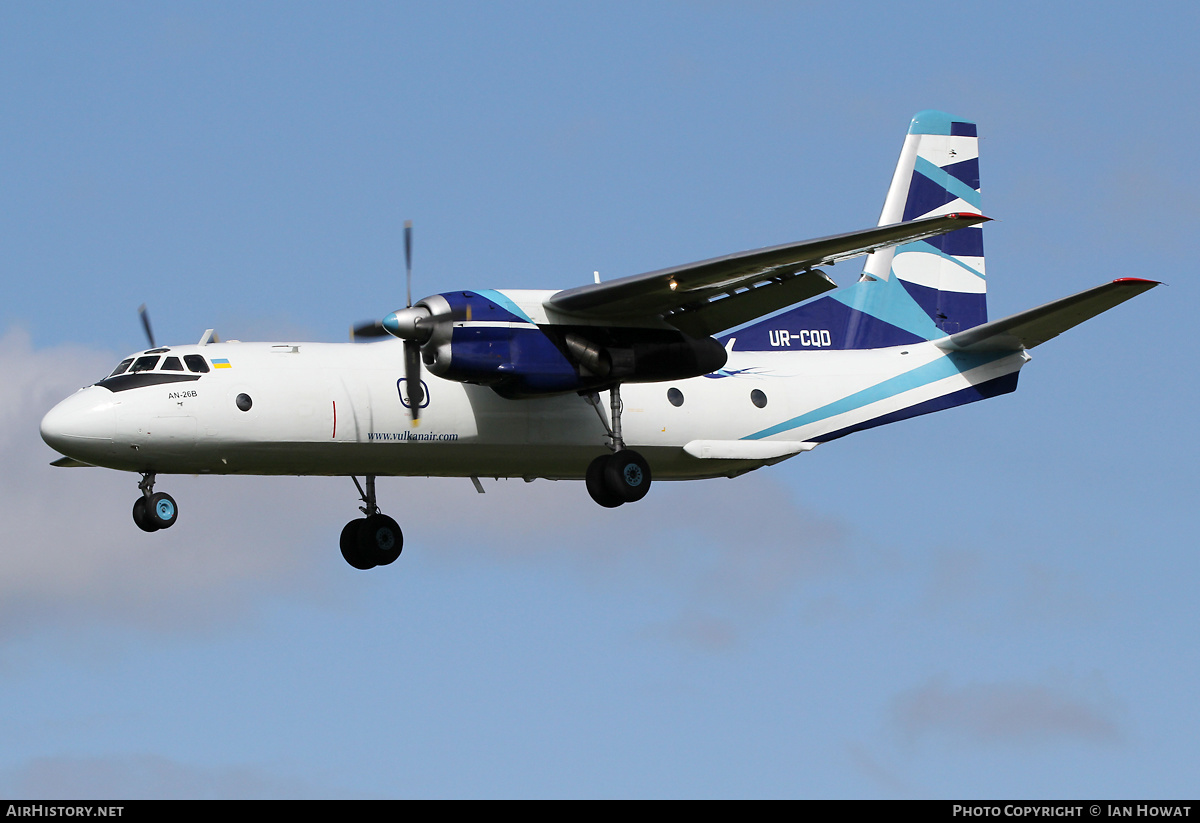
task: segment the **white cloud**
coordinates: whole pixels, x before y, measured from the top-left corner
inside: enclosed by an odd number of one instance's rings
[[[899,694],[893,702],[893,717],[900,729],[909,737],[939,734],[983,744],[1030,744],[1056,740],[1114,744],[1122,738],[1121,730],[1102,703],[1097,697],[1081,698],[1041,684],[1016,682],[975,683],[953,688],[939,681]]]

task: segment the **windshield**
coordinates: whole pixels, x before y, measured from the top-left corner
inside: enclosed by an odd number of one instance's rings
[[[172,354],[162,355],[169,349],[156,349],[122,360],[112,372],[96,384],[112,391],[123,391],[138,387],[170,383],[195,381],[210,371],[211,366],[204,356],[197,354],[176,355]]]
[[[115,376],[124,373],[133,362],[134,358],[129,358],[120,362],[116,368],[110,373],[109,377]]]
[[[129,373],[134,373],[152,370],[161,358],[157,355],[151,355],[137,358],[132,367]]]

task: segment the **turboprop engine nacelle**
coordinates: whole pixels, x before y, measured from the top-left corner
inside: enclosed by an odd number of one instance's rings
[[[603,389],[616,383],[649,382],[693,377],[721,369],[728,358],[725,350],[715,339],[692,337],[671,328],[631,328],[535,324],[474,292],[451,292],[427,298],[396,315],[400,322],[410,322],[415,333],[429,332],[421,345],[422,361],[430,372],[444,379],[489,386],[504,396],[516,398]]]

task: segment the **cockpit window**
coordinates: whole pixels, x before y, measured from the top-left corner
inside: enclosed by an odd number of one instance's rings
[[[134,358],[129,358],[122,361],[111,373],[109,377],[115,376],[124,373],[133,362]]]
[[[208,362],[200,355],[163,355],[167,349],[144,352],[139,356],[129,358],[121,362],[109,376],[95,384],[112,392],[120,392],[147,387],[179,383],[189,383],[200,379],[202,373],[210,371]],[[192,373],[185,372],[185,362]]]
[[[136,359],[129,373],[134,373],[153,370],[160,359],[156,354],[151,356],[143,356]]]
[[[192,354],[184,356],[184,361],[191,372],[198,373],[208,373],[209,367],[202,355]]]

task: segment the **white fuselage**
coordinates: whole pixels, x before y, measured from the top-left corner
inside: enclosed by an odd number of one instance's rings
[[[41,423],[44,440],[60,452],[83,463],[137,472],[290,475],[470,476],[581,479],[591,459],[606,452],[605,425],[586,399],[575,394],[536,399],[508,400],[486,388],[423,375],[428,395],[416,427],[402,398],[404,372],[402,343],[390,340],[369,344],[223,343],[169,348],[173,356],[200,354],[210,362],[229,361],[191,380],[112,391],[99,385],[84,388],[52,409]],[[731,352],[725,368],[713,375],[671,382],[622,386],[624,442],[644,454],[659,479],[733,476],[811,448],[823,436],[1015,371],[1026,361],[1024,353],[1012,353],[963,372],[931,343],[862,351]],[[600,411],[608,420],[608,394],[601,394]],[[250,398],[248,410],[238,407],[239,394]]]

